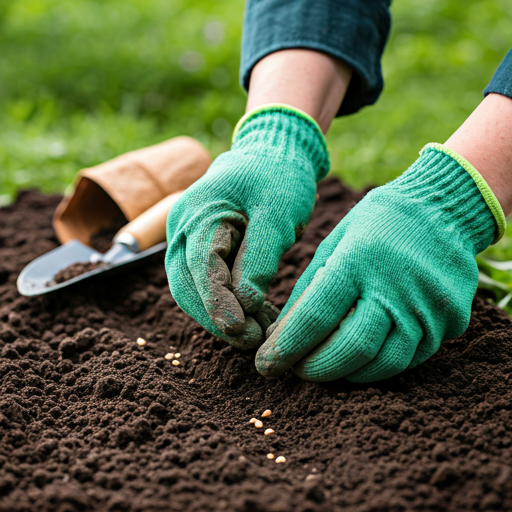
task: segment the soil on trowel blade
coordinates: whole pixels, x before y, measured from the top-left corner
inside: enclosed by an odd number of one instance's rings
[[[61,270],[54,276],[53,280],[47,284],[50,286],[56,283],[59,284],[66,281],[85,273],[105,266],[105,263],[101,262],[80,262],[71,265]]]
[[[22,191],[14,205],[0,211],[0,511],[62,512],[87,511],[153,512],[159,511],[314,512],[487,511],[512,509],[512,323],[495,307],[476,297],[468,330],[462,337],[445,343],[430,361],[387,381],[359,386],[342,380],[324,384],[305,382],[290,373],[277,380],[266,380],[254,369],[254,351],[242,352],[211,336],[179,309],[169,292],[161,254],[147,259],[144,266],[101,280],[89,280],[55,293],[31,298],[19,296],[15,280],[26,263],[59,245],[51,228],[51,217],[60,197]],[[363,194],[350,191],[332,178],[319,184],[320,199],[304,237],[284,257],[269,296],[281,308],[318,245]],[[163,356],[180,351],[178,367]],[[287,458],[281,465],[266,457],[268,453]],[[264,420],[264,429],[248,423],[252,417]],[[276,432],[266,437],[262,432],[269,427]],[[144,347],[136,343],[139,336],[146,340]],[[273,414],[261,418],[267,408]]]
[[[127,223],[126,218],[119,218],[114,220],[112,224],[108,228],[102,229],[92,235],[90,239],[90,246],[98,252],[105,253],[112,247],[114,237],[121,228]],[[77,262],[63,269],[56,274],[51,281],[47,282],[47,286],[52,286],[67,281],[84,273],[91,271],[106,265],[102,262]]]

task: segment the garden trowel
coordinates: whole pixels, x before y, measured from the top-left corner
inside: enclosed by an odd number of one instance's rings
[[[169,195],[155,204],[123,227],[114,237],[112,247],[104,254],[93,249],[77,239],[70,240],[59,247],[37,258],[25,267],[18,277],[17,284],[19,292],[27,297],[47,293],[70,285],[101,273],[111,271],[120,267],[140,260],[165,249],[166,245],[165,236],[166,218],[171,208],[183,192],[179,191]],[[75,264],[81,264],[91,269],[62,282],[56,282],[54,278],[61,271]]]

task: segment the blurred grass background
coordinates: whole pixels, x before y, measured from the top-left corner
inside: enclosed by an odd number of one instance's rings
[[[181,134],[193,135],[207,145],[215,156],[228,149],[232,129],[244,111],[245,95],[237,83],[244,0],[216,1],[148,0],[0,0],[0,204],[9,204],[18,188],[35,186],[45,191],[63,191],[78,169],[96,164],[121,153]],[[385,183],[408,167],[424,144],[431,141],[444,142],[481,100],[483,88],[512,44],[512,2],[508,0],[474,0],[462,3],[457,0],[399,0],[392,5],[393,29],[384,57],[385,90],[377,104],[352,116],[335,121],[328,136],[334,172],[353,188]],[[495,257],[512,257],[512,231],[492,252]]]

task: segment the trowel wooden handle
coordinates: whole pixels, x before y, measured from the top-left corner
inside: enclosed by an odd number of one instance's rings
[[[139,247],[139,252],[147,249],[158,243],[165,241],[166,237],[166,221],[168,213],[177,200],[181,197],[183,191],[179,191],[166,197],[155,204],[126,225],[117,233],[115,238],[122,233],[129,233],[137,240]]]

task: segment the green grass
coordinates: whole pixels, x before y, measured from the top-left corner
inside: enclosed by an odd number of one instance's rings
[[[245,95],[238,85],[238,73],[243,1],[119,0],[1,0],[0,5],[0,49],[0,204],[11,201],[19,187],[36,186],[45,191],[63,191],[79,168],[94,165],[123,152],[181,134],[197,137],[216,155],[228,149],[231,131],[244,109]],[[328,137],[334,173],[354,188],[387,182],[407,168],[427,141],[444,142],[480,101],[481,92],[512,43],[512,3],[508,0],[461,2],[457,0],[399,0],[393,6],[393,29],[384,57],[385,91],[376,105],[334,123]],[[512,229],[504,240],[491,250],[491,257],[512,259]]]

